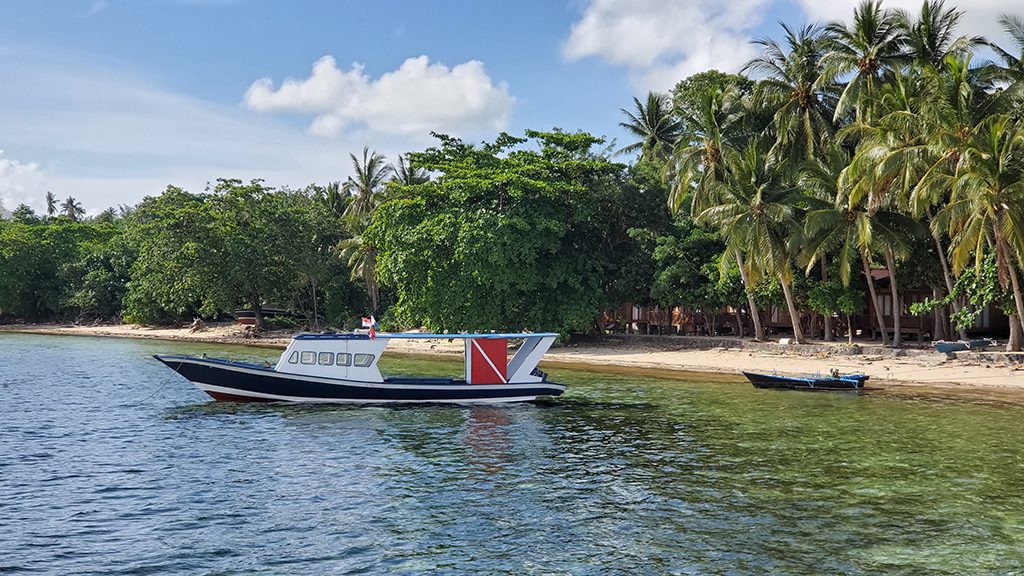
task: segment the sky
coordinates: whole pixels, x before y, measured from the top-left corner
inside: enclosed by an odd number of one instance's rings
[[[583,130],[622,144],[629,141],[618,126],[623,109],[650,90],[665,91],[690,74],[712,68],[735,73],[757,52],[750,39],[780,36],[779,20],[792,24],[849,18],[856,0],[382,0],[378,2],[231,0],[3,0],[0,4],[0,203],[8,210],[23,202],[43,212],[45,191],[77,198],[90,214],[157,194],[172,184],[197,193],[217,178],[264,179],[269,185],[295,188],[345,179],[350,172],[349,154],[370,147],[390,157],[432,145],[431,130],[475,142],[492,139],[501,131],[520,134],[526,129]],[[967,4],[962,32],[1003,40],[995,19],[1000,13],[1024,13],[1017,0],[974,0]],[[887,0],[886,6],[917,9],[918,0]]]

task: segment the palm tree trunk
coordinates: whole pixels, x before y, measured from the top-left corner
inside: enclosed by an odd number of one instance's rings
[[[805,344],[806,341],[792,294],[790,283],[785,280],[783,275],[779,274],[779,279],[786,301],[795,338],[798,344]]]
[[[891,248],[886,247],[885,252],[886,261],[890,279],[890,289],[893,301],[893,322],[894,326],[893,343],[893,348],[902,348],[901,322],[902,310],[896,272],[895,260]]]
[[[1017,276],[1015,259],[1010,255],[1014,253],[1009,247],[998,226],[994,227],[994,235],[997,251],[997,268],[1001,264],[1005,266],[1011,282],[1018,322],[1024,329],[1024,300],[1022,296],[1018,276]],[[1005,258],[999,258],[1000,254],[1007,255]]]
[[[313,323],[314,330],[319,330],[320,326],[319,327],[318,307],[317,302],[316,285],[316,281],[311,281],[311,285],[313,306],[313,310],[314,314]]]
[[[370,297],[372,306],[371,315],[376,313],[379,303],[379,290],[375,280],[375,270],[376,256],[374,251],[367,255],[367,260],[364,266],[364,278],[366,283],[368,295]]]
[[[938,340],[945,339],[945,329],[943,316],[942,312],[943,308],[941,305],[932,310],[933,321],[932,336],[932,340]],[[932,299],[939,300],[942,296],[937,288],[933,287]]]
[[[945,249],[937,232],[933,230],[932,234],[936,247],[947,290],[947,294],[952,294],[954,288]],[[957,298],[952,298],[951,302],[955,314],[960,312],[960,304]],[[960,339],[966,340],[967,336],[964,329],[957,327]],[[927,214],[927,218],[930,224],[932,216],[930,209]]]
[[[851,345],[853,344],[853,329],[850,314],[846,314],[847,324],[848,344]]]
[[[765,340],[765,332],[761,320],[756,302],[753,297],[748,273],[744,265],[742,254],[736,250],[736,257],[742,281],[748,301],[748,305],[754,327],[756,341],[761,341]]]
[[[863,269],[870,295],[872,308],[874,309],[876,318],[882,333],[882,342],[883,346],[889,346],[889,340],[884,321],[884,317],[878,305],[878,300],[873,279],[870,272],[870,265],[868,260],[866,251],[862,248],[860,252]]]
[[[1011,262],[1009,262],[1007,267],[1011,282],[1017,314],[1018,323],[1024,328],[1024,304],[1015,265]]]
[[[832,313],[823,314],[824,334],[824,340],[830,342],[834,341],[835,339],[833,332],[832,319]],[[822,255],[821,260],[821,277],[823,282],[828,282],[828,273],[827,268],[826,255]]]
[[[737,334],[739,338],[743,338],[745,330],[744,329],[744,323],[742,317],[742,311],[738,308],[734,309],[734,314],[735,320],[737,324]]]
[[[1006,345],[1006,351],[1010,352],[1021,351],[1022,347],[1022,330],[1016,314],[1009,315],[1010,331],[1009,338]]]

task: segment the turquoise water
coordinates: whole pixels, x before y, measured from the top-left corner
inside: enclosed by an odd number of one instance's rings
[[[549,369],[553,379],[570,384],[566,394],[552,403],[503,407],[372,407],[216,404],[150,357],[153,353],[201,353],[253,360],[276,356],[273,350],[146,341],[0,334],[0,574],[379,574],[1003,574],[1024,572],[1024,407],[1013,403],[887,393],[861,396],[759,391],[745,385]],[[451,363],[394,358],[387,367],[396,372],[451,372]]]

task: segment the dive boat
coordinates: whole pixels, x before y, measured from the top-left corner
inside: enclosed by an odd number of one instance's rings
[[[275,365],[257,364],[220,359],[182,355],[154,355],[156,359],[183,376],[216,400],[242,402],[382,403],[387,402],[423,403],[488,403],[529,401],[541,396],[558,396],[566,389],[564,385],[547,381],[547,375],[536,367],[558,335],[554,333],[467,334],[375,333],[321,333],[317,334],[300,334],[294,337]],[[388,343],[394,339],[459,339],[465,342],[465,378],[411,377],[384,377],[376,365]],[[512,357],[508,360],[508,342],[513,339],[523,341]]]
[[[828,376],[815,375],[797,376],[788,376],[773,374],[752,373],[744,371],[743,373],[755,388],[770,389],[786,389],[818,391],[840,391],[877,390],[877,388],[865,388],[864,384],[870,377],[862,373],[841,373],[835,372]]]

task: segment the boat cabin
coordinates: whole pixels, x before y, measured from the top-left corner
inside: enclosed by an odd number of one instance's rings
[[[294,337],[274,367],[275,371],[280,373],[378,383],[387,381],[378,368],[380,356],[392,339],[462,339],[465,344],[465,382],[471,384],[492,384],[535,383],[544,381],[544,375],[535,371],[537,366],[558,335],[553,333],[457,334],[379,333],[373,337],[362,333],[324,333],[320,334],[301,334]],[[508,354],[509,340],[523,341],[509,360]]]

